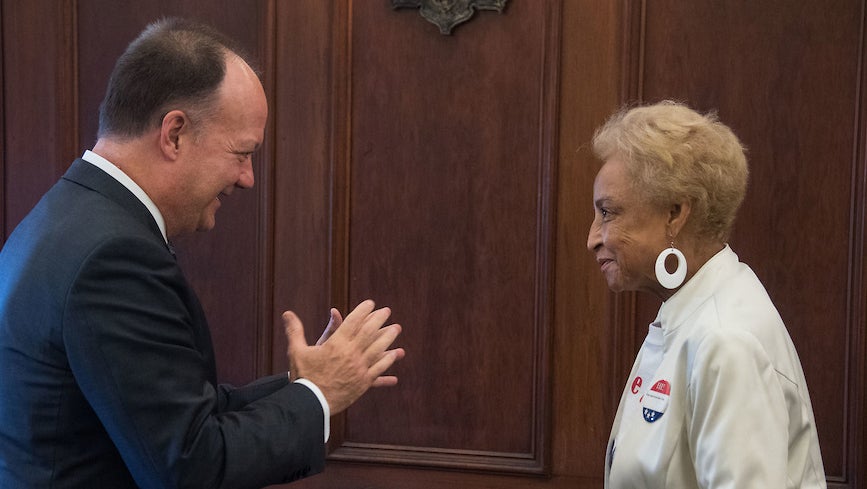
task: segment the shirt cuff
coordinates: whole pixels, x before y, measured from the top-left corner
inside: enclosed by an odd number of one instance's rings
[[[320,389],[312,382],[303,378],[299,378],[293,382],[307,386],[312,391],[318,399],[322,407],[324,419],[324,440],[327,444],[330,436],[330,409],[324,396]]]

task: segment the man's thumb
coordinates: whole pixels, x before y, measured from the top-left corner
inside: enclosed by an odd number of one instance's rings
[[[285,333],[288,341],[288,350],[291,351],[295,348],[304,347],[308,346],[306,340],[302,323],[295,313],[291,311],[287,311],[283,313],[282,318],[284,322]]]

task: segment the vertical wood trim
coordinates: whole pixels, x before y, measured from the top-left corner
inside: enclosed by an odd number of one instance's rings
[[[276,154],[275,150],[276,130],[275,78],[276,74],[276,11],[275,0],[266,0],[259,43],[262,83],[268,98],[269,117],[266,128],[265,140],[259,157],[262,161],[258,177],[261,190],[259,194],[257,236],[259,241],[257,249],[257,263],[256,340],[253,363],[257,378],[269,374],[274,370],[274,353],[273,349],[275,316],[274,309],[274,289],[275,275],[274,266],[275,226],[274,197],[276,184],[275,179]]]
[[[844,421],[846,436],[844,475],[851,488],[867,488],[867,452],[864,447],[867,440],[867,362],[867,293],[864,286],[867,275],[867,243],[865,239],[865,221],[867,217],[867,105],[864,98],[867,93],[867,9],[867,2],[861,1],[862,15],[861,22],[856,103],[852,173],[852,194],[849,296],[848,346],[849,350],[847,373],[849,377],[846,410]]]
[[[69,163],[74,158],[80,156],[79,139],[79,75],[78,8],[78,0],[69,0],[60,4],[62,9],[59,30],[61,37],[61,49],[67,53],[58,57],[57,86],[64,89],[59,98],[59,118],[63,121],[60,126],[62,145],[62,155],[68,155],[67,159]]]
[[[352,92],[352,20],[353,0],[332,3],[332,41],[331,86],[331,156],[330,161],[331,187],[330,191],[332,231],[330,235],[332,253],[330,266],[332,302],[347,313],[352,305],[349,296],[349,257],[351,186]]]
[[[624,75],[621,79],[621,103],[625,104],[640,101],[643,97],[643,81],[645,54],[646,0],[623,0],[624,5],[623,30],[623,42],[622,71]]]
[[[301,2],[275,1],[276,31],[274,78],[275,136],[273,145],[275,150],[273,209],[274,217],[274,313],[273,364],[276,371],[288,367],[285,334],[279,319],[284,307],[290,307],[306,324],[319,323],[315,318],[323,319],[331,300],[330,198],[331,121],[330,100],[331,96],[332,20],[333,2],[308,0]],[[308,342],[316,342],[317,328],[305,328]]]
[[[330,82],[331,86],[330,129],[331,154],[330,159],[330,208],[331,230],[328,236],[331,253],[329,266],[331,294],[331,303],[347,315],[353,306],[349,293],[349,262],[351,183],[350,179],[352,123],[352,21],[353,0],[331,2],[332,25]],[[346,419],[344,414],[332,417],[331,434],[329,449],[333,450],[341,446],[345,440]]]
[[[562,23],[562,0],[551,2],[547,10],[540,77],[542,81],[542,92],[540,96],[540,150],[539,159],[541,169],[539,173],[538,192],[539,197],[537,266],[538,274],[536,288],[536,326],[535,368],[538,372],[535,377],[534,445],[532,449],[541,472],[549,476],[551,472],[552,429],[554,409],[552,403],[553,384],[552,377],[554,315],[556,248],[557,165],[559,161],[559,114],[560,86]]]
[[[638,348],[635,337],[637,318],[636,292],[624,292],[620,293],[612,293],[611,308],[608,315],[611,326],[612,373],[610,395],[614,406],[618,406],[623,387],[623,380],[628,376]],[[623,40],[621,94],[621,105],[639,102],[643,99],[643,79],[645,55],[646,0],[624,0],[623,17]]]

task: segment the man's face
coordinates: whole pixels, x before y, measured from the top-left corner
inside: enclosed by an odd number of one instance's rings
[[[178,233],[210,230],[215,226],[217,209],[221,206],[220,198],[229,196],[236,188],[251,188],[254,184],[254,178],[251,155],[262,143],[267,116],[267,101],[261,85],[255,74],[240,58],[231,55],[227,61],[226,75],[218,91],[218,110],[196,131],[186,136],[183,158],[179,160],[179,206],[177,220]]]

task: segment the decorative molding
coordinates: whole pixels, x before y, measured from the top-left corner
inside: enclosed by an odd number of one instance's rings
[[[328,460],[359,463],[384,464],[413,467],[421,467],[470,471],[485,473],[509,473],[529,475],[548,475],[547,469],[539,459],[539,454],[529,453],[486,452],[480,451],[426,447],[416,447],[347,442],[329,454]]]
[[[865,65],[867,58],[867,43],[864,20],[867,16],[861,1],[862,17],[860,27],[861,44],[858,51],[858,74],[857,117],[854,128],[855,150],[852,163],[852,202],[850,227],[849,290],[848,334],[847,342],[850,348],[848,367],[849,382],[847,386],[846,433],[844,451],[847,455],[839,487],[846,489],[867,487],[867,442],[867,359],[867,282],[867,159],[867,76]],[[829,477],[829,489],[836,489]]]
[[[392,8],[419,8],[421,16],[438,27],[442,35],[450,35],[454,27],[469,20],[473,15],[475,10],[495,10],[501,14],[508,0],[392,0]]]

